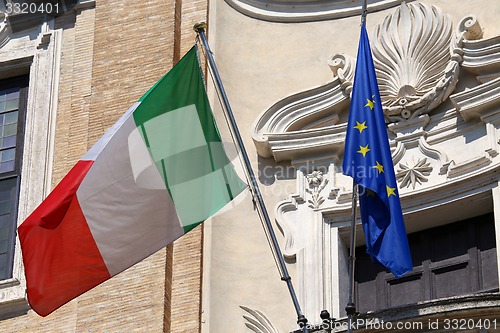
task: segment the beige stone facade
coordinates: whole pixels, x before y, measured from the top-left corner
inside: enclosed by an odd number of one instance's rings
[[[341,323],[345,322],[350,180],[340,173],[354,59],[359,35],[360,1],[200,0],[170,0],[139,2],[128,0],[80,0],[58,16],[0,16],[0,79],[30,74],[25,139],[17,223],[27,217],[71,167],[139,97],[179,60],[195,41],[194,23],[207,20],[209,41],[244,141],[302,307],[314,331],[319,333],[320,311],[326,309]],[[395,113],[388,127],[397,171],[404,178],[403,168],[425,172],[399,184],[407,229],[413,234],[485,214],[492,214],[496,243],[500,242],[500,115],[500,25],[500,5],[494,1],[426,1],[370,0],[367,27],[372,42],[387,52],[401,35],[424,36],[435,44],[430,50],[412,45],[413,54],[400,62],[410,62],[424,54],[446,49],[447,67],[424,59],[415,77],[435,76],[436,85],[426,84],[427,100],[418,95],[419,108]],[[296,331],[296,315],[286,287],[280,276],[250,196],[234,209],[212,218],[176,242],[60,308],[44,319],[27,307],[19,245],[15,249],[13,278],[0,282],[0,332],[122,332],[225,333],[229,332],[282,333]],[[392,306],[390,297],[384,310],[361,314],[359,318],[428,323],[445,318],[496,320],[500,331],[500,298],[497,282],[480,293],[460,293]],[[210,76],[206,75],[208,91],[223,140],[231,140]],[[498,279],[500,251],[497,246],[479,254],[487,259]],[[453,276],[453,270],[439,266],[430,276],[434,279]],[[315,187],[307,179],[321,170],[321,187]],[[389,37],[376,42],[373,33],[377,25]],[[400,14],[399,27],[381,24]],[[391,60],[379,60],[380,71],[391,66]],[[380,332],[384,329],[364,327],[362,332]],[[456,267],[477,267],[465,260]],[[403,26],[411,15],[417,24]],[[387,97],[388,103],[406,96]],[[469,332],[496,332],[491,328]],[[357,239],[363,245],[361,227]],[[433,29],[442,33],[431,38]],[[419,331],[433,331],[429,325]],[[333,331],[345,332],[341,325]],[[387,281],[379,277],[379,286]]]

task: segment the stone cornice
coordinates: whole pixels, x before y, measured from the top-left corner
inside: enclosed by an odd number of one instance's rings
[[[345,135],[345,124],[338,126],[333,125],[317,128],[311,128],[318,119],[335,124],[339,119],[338,114],[346,109],[348,105],[348,98],[343,90],[341,80],[337,76],[333,81],[323,86],[289,96],[278,102],[259,116],[252,127],[252,136],[259,155],[263,157],[273,157],[278,161],[295,159],[303,156],[304,147],[317,147],[321,149],[334,149],[343,142]]]
[[[445,298],[436,300],[421,302],[415,304],[387,309],[379,311],[359,314],[357,318],[359,322],[370,323],[405,321],[411,322],[416,321],[422,323],[422,328],[417,329],[420,332],[432,332],[436,330],[436,327],[429,327],[429,323],[438,323],[442,326],[445,322],[445,319],[452,321],[452,319],[464,319],[465,322],[469,321],[486,323],[487,317],[491,328],[497,327],[500,316],[500,293],[483,293],[479,294]],[[372,333],[379,332],[388,332],[383,328],[377,329],[373,327],[368,327],[358,326],[355,331],[361,333],[368,332]],[[335,329],[331,332],[341,333],[346,331],[342,329]],[[346,322],[348,318],[341,318],[339,322]],[[343,325],[337,325],[339,328]],[[325,331],[316,331],[319,332],[327,332]]]
[[[496,113],[500,113],[499,105],[500,103],[500,77],[499,77],[490,81],[465,91],[457,93],[451,96],[450,99],[453,103],[458,111],[466,121],[476,118],[481,119],[486,115],[492,112]],[[500,65],[500,57],[499,55],[498,60]]]
[[[327,20],[360,15],[361,13],[361,5],[353,5],[351,1],[344,1],[312,0],[298,1],[290,0],[286,2],[278,0],[225,0],[231,7],[245,15],[261,20],[275,22],[305,22]],[[404,0],[378,0],[368,4],[368,11],[374,12],[390,8],[397,5]]]
[[[387,16],[383,23],[376,28],[373,44],[374,59],[382,95],[385,115],[392,121],[397,121],[405,126],[413,119],[426,114],[430,115],[431,129],[424,133],[418,144],[422,154],[440,160],[440,174],[446,174],[449,167],[455,170],[448,175],[458,175],[462,162],[449,164],[444,155],[427,141],[427,137],[438,138],[441,144],[456,137],[463,131],[467,133],[477,127],[476,123],[467,124],[470,120],[477,118],[488,124],[496,124],[500,94],[500,82],[497,78],[500,72],[500,36],[482,39],[482,29],[474,15],[469,15],[461,20],[455,32],[451,28],[451,20],[436,7],[419,3],[403,4],[392,14]],[[252,136],[259,155],[266,158],[273,157],[276,161],[297,160],[328,154],[342,156],[345,125],[345,116],[343,112],[348,110],[349,100],[348,96],[351,91],[355,64],[353,58],[343,54],[338,54],[330,59],[329,64],[334,74],[333,80],[325,85],[301,92],[284,98],[260,114],[252,128]],[[455,113],[448,111],[443,119],[443,110],[432,112],[450,96],[458,79],[460,66],[477,73],[480,84],[467,90],[456,93],[449,98],[466,123],[459,128]],[[411,81],[411,73],[427,83],[415,83],[415,89],[409,89],[403,76],[398,79],[390,73],[400,73],[400,62],[389,60],[388,54],[406,54],[407,69],[412,68],[417,72],[408,71],[407,79]],[[491,138],[490,157],[495,157],[498,152],[495,130],[489,126],[487,135]],[[406,152],[401,144],[393,141],[399,162]],[[480,155],[470,165],[488,165],[488,157]],[[441,55],[439,64],[435,63],[435,52]],[[426,52],[430,44],[439,51]],[[414,22],[408,26],[401,26],[403,20]],[[438,120],[446,122],[441,127]],[[411,55],[420,58],[411,60]],[[423,40],[428,41],[426,45],[422,44]]]

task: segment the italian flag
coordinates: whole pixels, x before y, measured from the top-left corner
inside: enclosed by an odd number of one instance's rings
[[[37,314],[45,316],[69,301],[147,257],[175,240],[218,211],[247,187],[237,175],[225,153],[205,92],[195,46],[184,58],[121,117],[118,121],[76,164],[41,204],[18,228],[24,263],[29,304]]]

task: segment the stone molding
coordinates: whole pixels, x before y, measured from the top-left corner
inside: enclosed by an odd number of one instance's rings
[[[483,39],[482,29],[474,16],[470,15],[461,20],[456,30],[452,29],[451,19],[438,8],[419,3],[403,3],[375,29],[372,46],[387,121],[393,160],[396,166],[407,229],[411,232],[469,217],[472,212],[463,207],[474,202],[476,213],[491,211],[491,192],[498,184],[500,137],[500,36]],[[351,188],[350,183],[341,173],[341,158],[343,154],[349,98],[351,92],[355,65],[354,58],[344,54],[338,54],[330,58],[329,64],[334,74],[333,80],[324,85],[285,97],[259,115],[252,128],[252,136],[259,155],[279,162],[288,160],[297,169],[295,193],[277,204],[275,210],[276,221],[284,235],[284,256],[296,263],[298,295],[305,314],[310,320],[324,309],[330,310],[335,318],[341,316],[347,299],[340,291],[347,289],[347,264],[346,239],[351,217]],[[453,93],[462,70],[472,73],[477,79],[476,86]],[[363,244],[361,228],[359,224],[358,244]],[[399,72],[407,73],[407,78],[397,76]],[[420,85],[412,83],[417,78],[422,80]]]
[[[460,162],[453,161],[429,141],[429,136],[456,136],[457,131],[434,125],[432,130],[425,129],[431,118],[424,118],[449,98],[466,122],[479,117],[485,123],[490,143],[487,156],[475,156],[483,161],[477,165],[487,165],[486,159],[498,155],[499,138],[497,132],[499,112],[496,108],[500,99],[500,36],[482,40],[482,29],[474,16],[470,15],[461,20],[455,32],[451,29],[451,19],[438,8],[419,3],[403,4],[393,13],[387,16],[383,23],[376,27],[372,41],[374,57],[385,116],[390,123],[389,128],[396,136],[391,142],[395,164],[400,162],[411,147],[418,147],[422,156],[414,156],[419,159],[429,157],[439,162],[437,169],[440,175],[445,174],[452,169],[458,170]],[[329,155],[343,156],[346,123],[341,121],[348,109],[356,60],[344,54],[338,54],[330,58],[329,64],[334,74],[333,80],[325,85],[291,95],[280,100],[258,117],[252,127],[252,136],[259,155],[265,158],[273,157],[277,162],[299,160]],[[477,74],[478,86],[450,95],[455,88],[459,74],[459,65]],[[422,117],[428,121],[418,130],[411,126]],[[452,172],[450,176],[455,176],[458,172]],[[403,26],[400,22],[409,22]]]
[[[438,318],[442,326],[445,318],[450,320],[455,319],[462,319],[476,322],[483,321],[488,318],[491,325],[485,332],[493,332],[497,326],[492,324],[494,319],[497,325],[500,318],[500,293],[485,293],[483,294],[478,294],[447,298],[436,300],[421,302],[413,305],[403,306],[391,309],[383,310],[361,315],[358,318],[363,320],[363,322],[394,322],[398,321],[419,322],[423,324],[422,328],[417,331],[422,332],[432,332],[436,330],[436,327],[429,327],[430,322],[435,323]],[[374,329],[366,326],[357,327],[356,331],[361,333],[368,332],[374,333],[385,331],[382,329]],[[335,329],[331,332],[339,333],[347,331],[342,329]],[[340,322],[346,322],[346,318],[342,318]]]
[[[273,156],[276,161],[299,159],[305,147],[318,149],[325,151],[342,152],[345,134],[345,124],[335,126],[339,120],[338,114],[348,107],[349,99],[342,89],[343,85],[340,77],[336,77],[333,81],[323,86],[289,96],[278,102],[259,116],[252,127],[252,136],[259,155],[266,158]],[[322,123],[317,123],[318,119]],[[319,125],[319,128],[314,128]]]
[[[275,22],[306,22],[335,19],[360,15],[361,13],[361,5],[357,4],[353,6],[352,1],[346,0],[329,1],[327,0],[307,0],[303,1],[291,0],[285,2],[278,0],[224,0],[234,9],[247,16],[261,20]],[[397,5],[404,0],[377,0],[368,4],[368,11],[374,12],[390,8]]]

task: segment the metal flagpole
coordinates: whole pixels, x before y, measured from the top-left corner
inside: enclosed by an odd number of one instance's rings
[[[357,184],[353,181],[352,205],[351,220],[350,244],[349,265],[349,273],[348,301],[347,305],[345,309],[348,317],[348,333],[352,333],[353,323],[353,317],[356,313],[356,306],[354,302],[355,294],[354,282],[355,264],[356,256],[355,258],[356,236],[356,210],[357,204],[358,188]],[[365,24],[366,20],[367,10],[367,0],[363,0],[362,3],[361,24]]]
[[[352,333],[353,317],[356,313],[356,307],[354,301],[355,292],[354,287],[355,256],[356,236],[356,218],[357,196],[357,192],[358,186],[353,182],[352,204],[351,221],[350,243],[349,266],[348,265],[349,273],[348,302],[345,309],[348,316],[348,333]]]
[[[363,0],[362,3],[362,9],[361,18],[361,22],[364,23],[366,22],[367,8],[367,0]]]
[[[202,22],[194,25],[193,29],[197,32],[201,40],[207,56],[209,64],[215,78],[217,88],[222,98],[227,116],[232,128],[234,136],[241,151],[247,173],[250,180],[250,186],[262,216],[264,219],[266,231],[269,235],[274,250],[277,257],[281,276],[281,280],[285,280],[297,314],[297,324],[302,327],[304,333],[308,333],[307,322],[308,322],[301,309],[289,274],[275,234],[266,208],[260,192],[256,178],[252,168],[233,114],[213,57],[205,35],[206,23]]]

